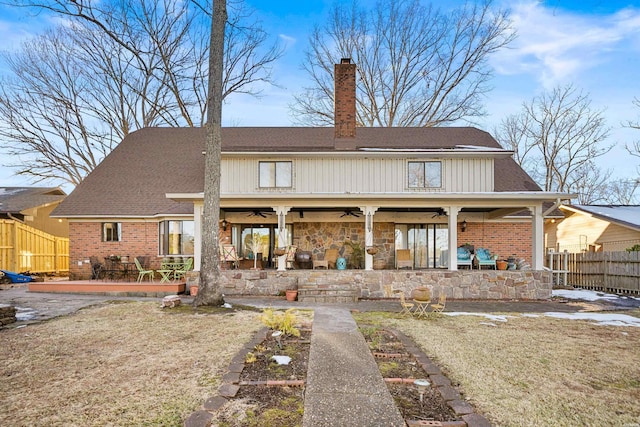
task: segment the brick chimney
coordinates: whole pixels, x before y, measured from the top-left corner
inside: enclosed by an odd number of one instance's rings
[[[335,138],[355,138],[356,134],[356,65],[351,63],[351,58],[342,58],[339,64],[334,64],[334,80],[335,78],[334,98]]]

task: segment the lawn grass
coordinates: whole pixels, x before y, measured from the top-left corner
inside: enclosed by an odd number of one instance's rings
[[[261,326],[257,313],[252,311],[224,312],[194,309],[189,306],[174,309],[160,308],[160,303],[142,302],[128,302],[92,307],[64,317],[18,329],[0,330],[0,425],[5,426],[181,426],[192,411],[200,408],[205,399],[215,394],[231,359]]]
[[[394,327],[409,335],[432,358],[438,363],[453,382],[459,384],[467,399],[496,426],[640,426],[640,327],[598,326],[587,321],[556,319],[545,317],[525,317],[515,314],[504,322],[491,321],[477,316],[443,316],[430,320],[397,319],[387,313],[377,314],[357,314],[358,320]]]

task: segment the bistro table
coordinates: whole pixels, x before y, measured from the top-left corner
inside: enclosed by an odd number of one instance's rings
[[[415,304],[414,316],[418,318],[424,318],[428,317],[429,314],[427,310],[429,306],[431,301],[429,300],[422,300],[412,299]]]
[[[183,260],[179,261],[162,261],[160,270],[156,270],[161,276],[160,283],[165,283],[170,281],[173,276],[175,279],[175,271],[183,268],[185,264]]]

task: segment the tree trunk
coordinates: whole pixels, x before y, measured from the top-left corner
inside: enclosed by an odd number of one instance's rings
[[[222,76],[225,26],[227,18],[226,1],[214,0],[210,46],[209,71],[209,83],[207,103],[208,109],[206,128],[205,161],[204,206],[202,226],[202,255],[200,275],[199,290],[194,302],[194,306],[207,305],[220,305],[224,303],[220,283],[219,252],[220,175],[222,137],[221,132],[222,100]]]

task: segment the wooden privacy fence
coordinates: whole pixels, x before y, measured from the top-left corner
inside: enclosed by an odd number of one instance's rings
[[[13,220],[0,220],[0,269],[14,272],[47,273],[54,273],[69,272],[69,239],[61,237],[54,236]]]
[[[588,289],[615,293],[640,295],[640,252],[617,251],[613,252],[556,253],[550,254],[550,260],[554,255],[563,261],[558,261],[550,266],[555,274],[558,269],[561,275],[567,274],[567,283],[572,286]]]

